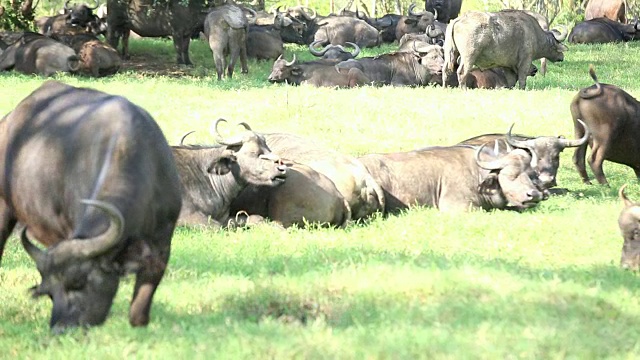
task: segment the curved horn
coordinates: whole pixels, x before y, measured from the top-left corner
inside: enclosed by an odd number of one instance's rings
[[[624,184],[619,190],[618,195],[619,193],[619,197],[626,207],[628,207],[634,205],[634,204],[626,195],[624,191],[628,184]]]
[[[252,131],[251,127],[245,122],[241,122],[237,124],[240,126],[242,126],[248,131]]]
[[[496,170],[500,169],[504,167],[503,163],[500,158],[492,161],[484,161],[480,160],[479,156],[486,144],[484,144],[481,146],[476,150],[474,158],[479,167],[489,170]]]
[[[96,3],[94,7],[91,7],[87,6],[88,9],[92,11],[97,9],[100,5],[100,2],[98,1],[96,1]]]
[[[565,40],[568,34],[568,30],[566,26],[564,25],[560,25],[560,30],[552,31],[553,35],[557,41],[561,42]]]
[[[423,15],[426,11],[422,11],[418,13],[414,12],[413,9],[417,6],[415,5],[417,4],[413,3],[409,6],[408,11],[408,13],[409,15],[419,17]]]
[[[427,36],[432,39],[442,35],[442,31],[435,26],[435,25],[432,24],[427,27],[426,32]]]
[[[517,148],[523,148],[531,150],[533,152],[534,145],[534,141],[533,139],[527,140],[526,141],[514,139],[511,134],[512,134],[512,129],[516,123],[512,123],[506,135],[506,139],[509,144]]]
[[[65,10],[69,10],[68,6],[71,0],[67,0],[64,4],[64,5],[63,9]]]
[[[227,122],[227,120],[222,118],[218,118],[215,123],[214,128],[215,135],[219,137],[221,139],[223,138],[219,132],[218,128],[219,124],[219,123],[223,122]]]
[[[437,9],[434,8],[434,13],[433,11],[434,17],[434,21],[438,19],[438,14]]]
[[[291,66],[295,63],[296,59],[296,56],[295,53],[291,62],[285,62],[286,67],[287,66]]]
[[[22,245],[27,253],[34,261],[38,267],[45,261],[46,257],[46,253],[42,250],[36,246],[28,239],[27,234],[27,228],[26,225],[21,234],[21,239]]]
[[[590,132],[587,126],[582,120],[578,119],[575,119],[583,126],[584,130],[584,134],[582,138],[573,140],[561,139],[559,139],[559,142],[563,148],[570,147],[577,147],[582,145],[587,142],[590,135]]]
[[[531,158],[530,164],[533,169],[537,169],[538,163],[538,157],[536,151],[532,150],[529,151]]]
[[[184,135],[183,136],[180,141],[180,145],[182,146],[184,141],[187,136],[195,132],[195,130],[188,132]]]
[[[330,44],[326,45],[323,49],[319,50],[315,49],[315,46],[323,42],[322,40],[316,40],[309,45],[309,49],[310,53],[317,57],[320,57],[324,55],[329,49],[332,45]]]
[[[361,50],[359,46],[355,43],[350,42],[346,42],[346,44],[352,46],[354,49],[352,53],[351,54],[352,57],[355,58],[359,55]]]
[[[124,229],[124,217],[117,207],[107,202],[97,200],[83,199],[81,203],[99,208],[109,216],[109,226],[106,231],[99,235],[88,239],[73,239],[60,242],[49,250],[54,263],[62,263],[74,258],[79,258],[88,259],[103,254],[118,244],[122,236]]]

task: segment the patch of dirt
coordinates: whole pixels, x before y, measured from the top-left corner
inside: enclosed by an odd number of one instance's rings
[[[144,55],[131,55],[130,59],[123,61],[119,72],[134,72],[136,76],[142,77],[159,76],[164,76],[174,78],[182,78],[186,76],[194,76],[195,67],[176,64],[175,59],[167,60],[163,58]]]

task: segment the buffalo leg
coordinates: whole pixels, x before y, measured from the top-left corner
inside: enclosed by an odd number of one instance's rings
[[[519,89],[521,90],[525,90],[526,88],[526,83],[529,72],[531,65],[531,61],[525,63],[523,60],[518,66],[517,72],[518,78]]]
[[[151,306],[154,294],[158,286],[161,281],[168,263],[170,254],[170,243],[173,233],[175,225],[174,223],[168,225],[158,233],[156,238],[147,240],[153,245],[158,244],[165,245],[159,248],[154,248],[151,255],[143,260],[142,266],[136,274],[136,279],[133,296],[130,306],[129,321],[132,326],[145,326],[149,323]]]
[[[241,72],[246,74],[247,72],[248,74],[247,54],[246,33],[242,36],[242,40],[240,44],[240,53],[239,53],[241,65]]]
[[[176,60],[178,64],[188,65],[192,65],[189,57],[189,53],[188,48],[189,50],[190,37],[183,34],[173,34],[173,41],[175,50],[177,55]]]
[[[576,167],[579,174],[584,184],[591,184],[586,169],[586,165],[585,160],[588,142],[576,147],[573,157],[573,162]],[[584,128],[575,121],[574,122],[574,130],[575,138],[578,139],[582,138],[584,135]]]
[[[216,68],[217,76],[218,80],[221,80],[224,72],[225,65],[224,46],[219,46],[221,45],[214,42],[210,42],[210,46],[213,54],[213,60]]]
[[[3,199],[0,199],[0,264],[2,259],[4,249],[6,242],[17,222],[12,212],[11,212]]]
[[[600,144],[594,143],[592,148],[592,152],[589,160],[589,164],[593,172],[595,177],[599,184],[604,185],[609,185],[604,174],[603,169],[603,164],[608,147],[608,144]]]
[[[129,49],[129,45],[130,29],[129,31],[128,29],[123,31],[122,36],[122,59],[126,60],[130,60]]]

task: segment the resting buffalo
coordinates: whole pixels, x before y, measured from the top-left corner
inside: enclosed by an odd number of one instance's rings
[[[350,42],[346,43],[355,49],[352,52],[348,51],[341,45],[332,45],[330,44],[325,46],[321,49],[316,49],[315,46],[321,43],[320,41],[316,41],[309,45],[309,50],[311,54],[317,57],[324,59],[332,60],[343,61],[351,59],[355,59],[359,54],[361,50],[358,45]]]
[[[311,139],[287,133],[263,134],[267,144],[271,150],[285,161],[289,161],[306,165],[328,178],[333,182],[340,193],[348,203],[351,209],[353,219],[361,219],[384,209],[385,200],[382,190],[358,160],[351,156],[340,153],[323,145],[316,139]]]
[[[0,56],[0,70],[6,70],[13,69],[22,73],[29,74],[37,74],[45,76],[50,76],[58,72],[77,72],[80,68],[79,58],[76,53],[72,48],[53,39],[36,33],[24,33],[20,40],[14,43],[5,49]]]
[[[121,60],[116,50],[109,45],[99,40],[95,35],[89,34],[80,34],[76,35],[62,35],[54,36],[54,38],[71,47],[77,53],[79,60],[79,67],[78,72],[87,75],[95,77],[109,76],[117,73],[121,65]]]
[[[589,20],[604,17],[616,22],[627,23],[626,14],[627,0],[589,0],[585,9],[585,20]]]
[[[248,186],[233,202],[231,206],[231,214],[245,212],[253,216],[258,215],[271,220],[284,227],[298,226],[303,227],[309,224],[317,224],[344,227],[351,218],[351,210],[348,203],[336,187],[332,180],[308,166],[302,164],[294,163],[287,169],[287,177],[285,183],[277,187],[261,186]]]
[[[580,90],[571,103],[570,108],[573,119],[576,138],[584,137],[585,129],[578,123],[578,119],[584,121],[591,133],[591,138],[587,144],[593,149],[588,162],[599,184],[608,184],[602,168],[603,162],[606,160],[630,166],[634,171],[639,180],[640,178],[640,119],[638,115],[640,111],[640,103],[632,96],[618,87],[613,85],[599,83],[593,67],[589,67],[589,73],[596,85]],[[577,148],[573,157],[573,161],[584,183],[590,184],[585,165],[587,142]]]
[[[276,59],[282,55],[284,51],[284,42],[283,38],[286,36],[299,36],[299,24],[278,11],[278,9],[274,9],[272,14],[266,18],[262,18],[262,24],[257,23],[258,17],[255,24],[249,24],[247,35],[247,56],[250,58],[255,58],[259,60]]]
[[[625,24],[605,18],[596,18],[576,24],[568,36],[568,41],[572,43],[592,44],[595,43],[624,42],[634,40],[638,31],[638,20],[633,24]]]
[[[363,14],[358,11],[357,17],[371,25],[379,31],[382,42],[387,43],[391,43],[396,41],[396,30],[398,23],[403,16],[396,14],[387,14],[379,18],[370,18]]]
[[[462,88],[466,88],[466,78],[474,66],[485,69],[499,66],[516,70],[520,89],[526,89],[526,80],[533,60],[544,57],[551,61],[562,61],[564,57],[563,52],[566,48],[561,42],[566,36],[566,31],[562,33],[549,32],[542,29],[535,18],[525,12],[517,10],[505,10],[495,13],[471,11],[452,21],[447,28],[444,47],[444,63],[443,82],[446,83],[448,75],[454,71],[457,58],[460,57],[457,70],[458,82]]]
[[[433,147],[407,152],[365,155],[359,158],[376,181],[384,190],[386,204],[385,213],[394,213],[412,206],[424,206],[437,208],[441,211],[466,211],[472,209],[513,209],[520,210],[532,207],[543,199],[543,194],[539,191],[530,177],[533,172],[531,168],[531,157],[526,151],[519,149],[514,150],[505,155],[498,155],[484,151],[484,145],[479,147],[465,146],[441,147]]]
[[[376,85],[411,86],[418,86],[430,84],[441,84],[442,78],[443,54],[442,47],[435,45],[420,46],[416,44],[411,52],[401,52],[379,55],[375,57],[367,57],[354,60],[345,61],[338,64],[337,67],[343,69],[359,69],[369,79]]]
[[[359,69],[341,69],[336,67],[336,60],[321,60],[303,63],[297,63],[294,55],[293,61],[287,61],[281,57],[275,61],[268,79],[271,83],[285,83],[295,85],[301,85],[306,84],[318,87],[346,87],[346,88],[370,84],[371,80]]]
[[[513,88],[515,87],[517,80],[517,74],[509,68],[500,67],[488,68],[490,69],[482,70],[477,68],[472,70],[469,74],[466,80],[466,89],[472,89],[479,88],[484,89]],[[454,87],[459,86],[457,76],[449,76],[445,85]],[[531,64],[530,70],[527,76],[535,76],[538,69],[534,64]]]
[[[435,26],[431,25],[427,29],[424,33],[408,33],[403,36],[398,42],[399,47],[398,52],[404,52],[411,51],[415,45],[422,43],[426,46],[427,45],[437,45],[442,46],[444,39],[444,33]]]
[[[67,0],[64,5],[64,11],[62,14],[51,16],[43,16],[35,19],[35,26],[41,34],[51,35],[54,34],[72,34],[85,33],[92,28],[92,24],[97,22],[98,18],[92,12],[99,6],[90,7],[85,4],[77,4],[71,7],[69,7],[70,0]]]
[[[105,321],[118,288],[120,277],[129,272],[137,273],[129,315],[131,326],[148,325],[152,298],[168,263],[172,236],[181,205],[180,182],[171,151],[159,127],[146,111],[123,98],[90,89],[78,88],[50,80],[22,100],[17,107],[0,121],[0,184],[0,253],[17,221],[23,224],[22,245],[36,264],[42,278],[41,283],[32,289],[34,296],[48,296],[53,303],[50,325],[56,331],[69,326],[99,325]],[[41,250],[30,242],[29,238],[39,240],[47,249]]]
[[[396,27],[396,40],[400,41],[400,40],[405,34],[414,33],[423,33],[430,27],[432,27],[435,21],[435,17],[433,13],[427,11],[415,12],[414,10],[416,5],[414,4],[409,5],[408,11],[408,15],[400,18]]]
[[[618,221],[619,227],[624,240],[621,255],[620,266],[625,269],[636,271],[640,270],[640,204],[630,201],[623,190],[628,185],[623,185],[619,190],[619,197],[623,203],[624,207],[619,216]]]
[[[204,33],[206,37],[213,55],[213,59],[216,69],[218,80],[221,80],[226,65],[227,69],[227,77],[231,79],[237,59],[240,58],[242,69],[242,73],[248,73],[246,36],[249,23],[244,14],[243,8],[234,4],[226,4],[217,7],[210,11],[205,19],[204,26]],[[226,60],[227,54],[229,57],[228,67]],[[255,21],[255,12],[252,17]]]
[[[107,0],[107,42],[117,50],[120,39],[122,37],[122,49],[121,56],[125,59],[129,59],[128,41],[131,30],[142,37],[158,37],[171,36],[177,55],[177,64],[192,65],[189,56],[189,48],[191,36],[198,30],[202,29],[207,9],[203,0],[191,0],[187,2],[180,0],[157,1],[153,0]]]
[[[584,128],[584,136],[576,140],[568,140],[561,136],[541,136],[535,137],[520,135],[511,135],[513,124],[506,134],[486,134],[477,136],[460,142],[460,144],[479,146],[483,144],[499,140],[504,141],[504,143],[516,148],[524,149],[535,155],[536,163],[532,163],[532,167],[536,171],[540,184],[543,189],[548,189],[557,185],[556,178],[560,160],[560,154],[566,147],[577,147],[585,144],[589,137],[589,130],[583,122],[578,120]],[[499,147],[499,152],[504,153],[511,151],[507,147]],[[497,144],[503,144],[503,141]]]
[[[190,146],[181,145],[172,147],[182,185],[183,205],[179,220],[179,224],[198,225],[211,225],[221,227],[228,225],[231,202],[249,185],[276,187],[284,182],[287,174],[287,167],[279,164],[280,158],[271,152],[262,136],[252,131],[248,125],[241,123],[247,130],[236,136],[225,139],[218,135],[217,142],[224,146]],[[226,120],[220,119],[215,123],[215,130],[217,134],[219,123]]]
[[[425,10],[431,12],[435,14],[437,11],[437,20],[445,24],[450,22],[450,20],[457,18],[460,12],[462,0],[425,0]]]

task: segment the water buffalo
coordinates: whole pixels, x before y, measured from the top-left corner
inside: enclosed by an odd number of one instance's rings
[[[287,169],[287,178],[284,184],[277,187],[255,186],[248,186],[243,191],[233,202],[231,206],[231,214],[243,211],[254,216],[259,214],[262,218],[267,218],[286,228],[292,226],[303,227],[309,224],[315,224],[344,227],[351,218],[351,210],[348,203],[336,187],[332,180],[308,166],[302,164],[294,163]]]
[[[108,76],[117,73],[121,65],[121,61],[119,55],[115,49],[109,45],[99,40],[95,35],[89,34],[78,34],[76,35],[60,35],[54,36],[54,38],[71,47],[77,53],[79,60],[79,67],[78,72],[89,76],[97,77]]]
[[[53,39],[39,34],[26,32],[20,39],[5,49],[0,56],[0,70],[6,70],[13,69],[22,73],[29,74],[37,74],[45,76],[50,76],[58,72],[77,72],[80,68],[79,58],[76,53],[72,48]]]
[[[411,51],[413,47],[423,42],[425,46],[428,45],[437,45],[442,46],[444,41],[444,33],[439,29],[433,25],[430,25],[425,32],[421,33],[408,33],[403,36],[398,42],[399,47],[398,52],[404,52]]]
[[[622,248],[620,266],[625,269],[636,271],[640,270],[640,204],[630,201],[624,191],[627,185],[625,183],[619,190],[619,195],[620,199],[623,203],[624,207],[619,216],[618,221],[619,227],[624,240]]]
[[[300,36],[302,30],[299,23],[294,21],[280,12],[278,6],[267,18],[263,17],[260,24],[257,23],[258,17],[255,24],[249,24],[247,35],[247,56],[250,58],[255,58],[259,60],[276,59],[282,55],[284,51],[284,37]]]
[[[342,69],[336,67],[336,60],[329,60],[325,59],[311,62],[301,63],[297,63],[294,55],[293,61],[287,61],[281,57],[275,61],[268,79],[271,83],[286,83],[294,85],[301,85],[306,84],[318,87],[341,87],[346,88],[370,84],[371,80],[359,69],[351,68]]]
[[[432,12],[425,11],[419,12],[414,11],[416,5],[413,2],[408,9],[408,16],[404,16],[400,18],[396,27],[396,40],[400,41],[400,40],[405,34],[414,33],[424,33],[430,27],[434,25],[435,17]]]
[[[573,161],[584,183],[590,184],[585,165],[586,148],[588,144],[592,149],[589,164],[599,184],[608,185],[602,166],[605,159],[610,161],[626,165],[632,168],[640,180],[640,120],[638,116],[640,109],[640,105],[636,99],[618,87],[613,85],[599,83],[594,69],[590,66],[589,73],[596,84],[590,87],[581,89],[571,102],[570,109],[573,119],[575,136],[579,138],[584,136],[585,132],[584,128],[578,123],[578,119],[583,120],[592,134],[589,142],[577,147],[573,157]]]
[[[483,70],[476,68],[470,72],[466,79],[466,89],[472,89],[479,88],[484,89],[513,88],[515,87],[517,80],[517,74],[509,68],[499,67],[496,67]],[[450,86],[454,87],[459,86],[457,76],[454,75],[447,78],[446,86]],[[535,76],[538,69],[534,64],[531,64],[528,76]]]
[[[215,8],[209,12],[204,22],[204,33],[206,37],[213,54],[213,59],[216,69],[218,80],[221,80],[226,66],[227,68],[227,78],[232,78],[233,73],[236,62],[239,56],[241,63],[242,73],[248,73],[246,36],[249,23],[244,14],[243,7],[230,3]],[[229,61],[227,67],[226,56],[229,55]]]
[[[123,98],[90,89],[75,87],[49,80],[24,99],[0,121],[0,223],[0,252],[17,221],[23,224],[22,245],[36,264],[42,278],[41,283],[32,289],[34,296],[48,295],[53,304],[50,326],[56,331],[71,326],[99,325],[105,321],[118,288],[120,277],[129,271],[137,274],[128,319],[133,327],[147,325],[153,295],[162,278],[169,259],[171,240],[181,205],[180,182],[171,151],[159,127],[146,111]],[[36,239],[48,249],[41,250],[28,239]]]
[[[219,119],[215,125],[215,130],[218,135],[217,142],[224,146],[199,146],[181,145],[172,147],[182,185],[183,205],[178,222],[185,225],[211,225],[217,227],[222,227],[228,224],[231,203],[242,191],[248,185],[275,187],[283,183],[287,175],[287,167],[280,164],[280,158],[271,152],[262,136],[252,131],[246,123],[240,123],[245,127],[246,131],[233,137],[223,139],[218,132],[218,125],[225,119]]]
[[[91,28],[91,23],[95,23],[98,19],[92,12],[99,6],[90,7],[86,4],[77,4],[70,7],[69,4],[70,0],[67,0],[64,5],[64,9],[62,14],[51,16],[43,16],[35,19],[35,26],[41,34],[51,35],[54,34],[70,34],[87,33],[87,28]]]
[[[589,0],[585,9],[585,20],[589,20],[604,17],[617,22],[626,23],[626,0]]]
[[[634,40],[639,29],[637,20],[634,24],[625,24],[605,18],[596,18],[576,24],[570,33],[567,40],[572,43],[592,44],[595,43],[624,42]]]
[[[385,201],[382,189],[380,187],[357,159],[351,156],[343,154],[328,147],[317,140],[286,133],[263,134],[270,149],[284,160],[306,165],[328,178],[333,182],[340,193],[348,203],[351,209],[353,219],[359,219],[364,218],[378,211],[383,211]]]
[[[398,23],[403,16],[396,14],[387,14],[379,18],[370,18],[365,15],[361,13],[357,13],[357,17],[371,25],[379,31],[382,42],[387,43],[391,43],[396,41],[396,30]]]
[[[325,46],[321,49],[317,49],[314,47],[322,42],[320,41],[315,41],[309,45],[309,50],[311,54],[322,59],[345,61],[351,59],[355,59],[359,55],[361,50],[359,46],[356,44],[348,42],[346,44],[354,48],[352,52],[348,51],[341,45],[332,45],[330,44]]]
[[[443,53],[442,47],[435,45],[420,46],[416,44],[410,52],[399,52],[379,55],[374,57],[368,57],[341,62],[336,66],[342,69],[350,69],[355,68],[361,70],[364,75],[377,85],[408,86],[418,86],[432,84],[441,84],[442,79]]]
[[[107,42],[117,50],[122,37],[122,48],[121,55],[124,60],[129,58],[128,42],[131,30],[142,37],[160,37],[171,36],[177,55],[177,64],[192,65],[189,55],[189,48],[191,37],[198,29],[202,30],[207,8],[204,0],[192,0],[187,2],[179,0],[169,0],[161,2],[154,0],[107,0]]]
[[[564,57],[563,52],[566,48],[561,42],[566,36],[566,30],[561,33],[545,31],[541,28],[536,19],[523,11],[515,10],[504,10],[496,13],[471,11],[452,21],[447,28],[444,47],[444,59],[443,83],[446,83],[447,77],[454,71],[456,60],[460,57],[457,71],[458,81],[462,88],[466,88],[466,78],[474,66],[485,69],[499,66],[514,69],[518,75],[519,89],[526,89],[526,80],[533,60],[544,57],[553,62],[562,61]]]
[[[556,178],[560,160],[560,154],[566,147],[578,147],[586,143],[590,135],[589,130],[583,121],[577,120],[584,129],[584,134],[580,139],[572,140],[568,140],[561,136],[541,136],[535,137],[520,135],[512,135],[513,123],[506,134],[485,134],[470,138],[459,143],[469,145],[477,146],[497,140],[505,141],[498,143],[500,152],[505,153],[510,151],[509,147],[499,145],[508,144],[515,148],[524,149],[535,155],[536,163],[532,163],[532,167],[536,172],[542,189],[548,189],[557,185]]]
[[[425,0],[425,10],[429,12],[435,13],[437,12],[436,20],[446,24],[450,22],[450,20],[457,18],[460,12],[462,0]]]
[[[438,208],[441,211],[465,211],[473,209],[510,209],[521,210],[535,206],[543,197],[542,192],[538,190],[531,178],[531,156],[524,150],[516,149],[505,155],[497,155],[483,151],[484,145],[477,147],[468,146],[432,147],[413,151],[383,154],[370,154],[357,158],[362,162],[378,184],[383,188],[386,200],[385,213],[394,213],[414,205]]]

